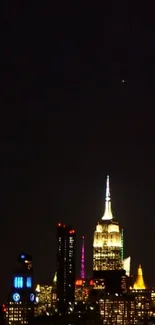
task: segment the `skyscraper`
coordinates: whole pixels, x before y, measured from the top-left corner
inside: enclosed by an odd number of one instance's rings
[[[96,275],[98,271],[113,270],[118,270],[122,269],[122,248],[121,231],[119,225],[117,221],[113,216],[111,208],[110,188],[109,185],[109,176],[107,176],[106,190],[105,207],[105,211],[103,216],[100,222],[98,222],[94,235],[93,250],[93,270]]]
[[[105,209],[104,214],[100,222],[98,222],[94,235],[93,248],[93,275],[94,279],[103,279],[103,287],[105,287],[107,291],[112,292],[120,292],[121,290],[125,290],[125,272],[123,269],[123,261],[122,246],[123,244],[121,230],[118,221],[114,217],[112,213],[111,204],[110,189],[109,180],[109,176],[107,176],[106,186]]]
[[[46,315],[47,313],[51,313],[52,303],[52,286],[50,285],[43,285],[37,284],[35,291],[36,298],[35,315]]]
[[[75,288],[75,243],[76,237],[75,230],[63,224],[63,225],[59,223],[57,227],[57,249],[58,247],[57,254],[57,304],[59,313],[67,313],[68,311],[72,311],[74,302]]]
[[[33,317],[34,315],[34,304],[35,298],[33,284],[33,275],[32,262],[32,258],[29,254],[22,253],[19,257],[17,263],[17,268],[16,268],[12,278],[12,285],[9,296],[7,307],[7,311],[6,315],[9,324],[27,324],[29,319]]]

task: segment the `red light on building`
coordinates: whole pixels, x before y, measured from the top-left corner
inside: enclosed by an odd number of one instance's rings
[[[75,232],[75,230],[73,229],[69,231],[70,234],[74,234]]]
[[[94,281],[92,280],[90,280],[89,284],[91,285],[89,286],[94,286]]]
[[[4,312],[6,312],[6,307],[4,303],[2,306],[2,312],[6,313]]]
[[[88,289],[84,289],[86,290],[84,291],[86,296],[87,296],[89,292],[88,293]]]
[[[58,227],[62,226],[61,225],[61,223],[58,223]]]
[[[80,278],[79,280],[76,280],[75,285],[78,286],[82,286],[83,282]]]
[[[83,239],[86,237],[82,236],[82,240]]]

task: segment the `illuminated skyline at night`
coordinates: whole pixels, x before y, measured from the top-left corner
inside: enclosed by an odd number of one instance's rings
[[[144,269],[147,286],[154,285],[155,264],[150,247],[154,247],[155,158],[154,147],[155,67],[154,63],[155,51],[154,41],[155,37],[153,3],[143,2],[134,2],[132,10],[128,9],[128,2],[121,0],[119,1],[104,1],[89,3],[89,15],[87,3],[71,2],[68,9],[64,1],[61,7],[58,2],[42,1],[32,2],[30,8],[27,2],[22,3],[15,1],[13,5],[3,6],[1,24],[1,44],[0,105],[1,109],[0,128],[0,206],[1,226],[0,247],[2,247],[1,258],[3,262],[0,281],[0,299],[2,303],[7,297],[7,290],[13,266],[20,249],[31,252],[34,258],[36,283],[50,283],[56,268],[55,248],[56,242],[55,226],[61,217],[68,224],[73,224],[78,234],[77,245],[78,257],[77,273],[80,274],[81,237],[85,235],[85,265],[86,273],[91,276],[92,264],[92,235],[99,219],[103,216],[104,200],[104,180],[109,172],[112,194],[112,207],[124,231],[125,256],[132,256],[131,274],[136,274],[137,266],[140,262]],[[49,265],[46,270],[42,265]]]

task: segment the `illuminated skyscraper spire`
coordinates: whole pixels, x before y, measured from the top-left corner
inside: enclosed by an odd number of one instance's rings
[[[84,236],[82,236],[82,244],[81,259],[81,279],[85,279],[85,253],[84,240]]]
[[[138,274],[135,282],[133,286],[133,289],[139,290],[143,290],[146,289],[146,288],[143,277],[143,273],[141,265],[139,265],[138,270]]]
[[[106,186],[106,190],[105,205],[105,209],[104,214],[102,218],[102,220],[112,220],[113,218],[112,212],[111,209],[111,204],[110,191],[109,178],[109,174],[107,177]]]

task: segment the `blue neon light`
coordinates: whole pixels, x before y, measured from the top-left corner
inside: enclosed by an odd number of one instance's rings
[[[13,299],[16,303],[17,302],[20,300],[20,295],[18,293],[14,293],[13,295]]]
[[[27,277],[26,282],[26,286],[27,288],[31,288],[32,286],[32,278],[31,277]]]
[[[25,255],[22,254],[21,257],[23,259],[25,259]]]
[[[14,277],[14,287],[17,288],[23,288],[23,277]]]
[[[30,298],[31,302],[34,302],[35,297],[33,293],[31,295],[30,293]]]

